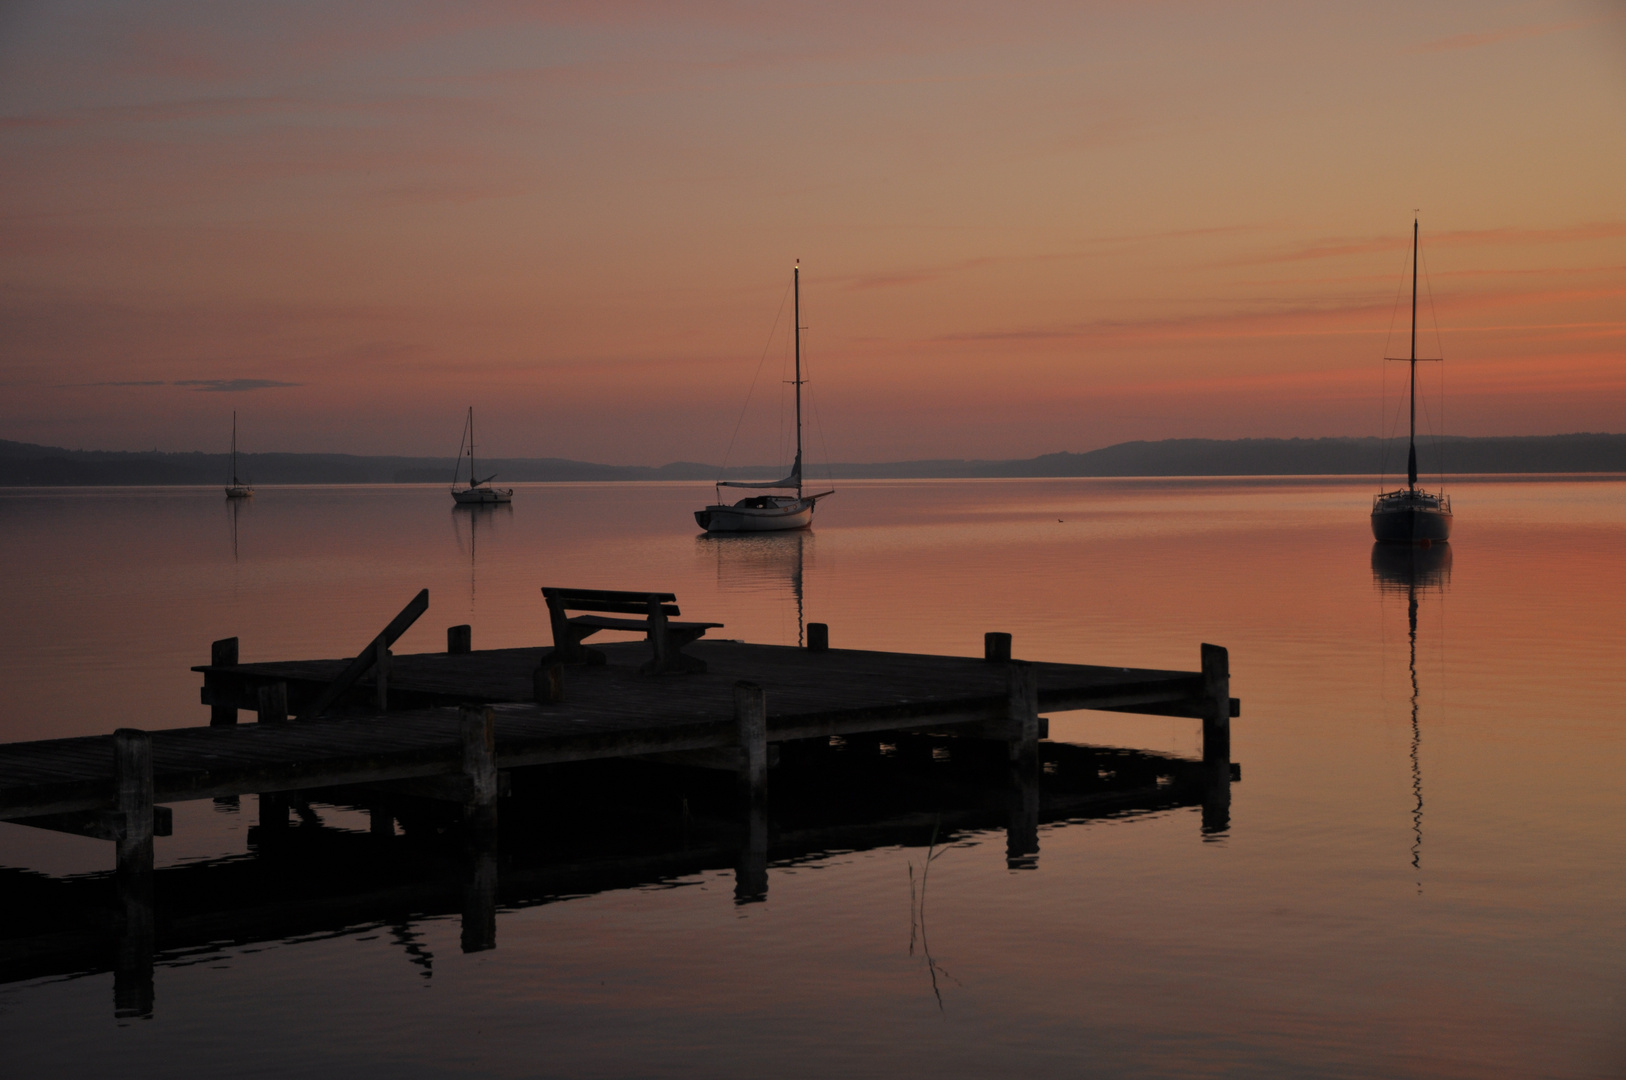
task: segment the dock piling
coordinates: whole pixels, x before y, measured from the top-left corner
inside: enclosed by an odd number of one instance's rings
[[[1222,834],[1229,829],[1230,789],[1232,774],[1230,759],[1230,707],[1228,649],[1205,643],[1200,646],[1204,692],[1202,717],[1203,733],[1203,796],[1202,831],[1206,837]]]
[[[496,758],[495,733],[495,711],[488,707],[466,706],[459,709],[459,730],[463,749],[462,762],[464,775],[469,784],[467,799],[464,806],[465,820],[475,834],[488,834],[495,831],[497,820],[497,801],[499,794],[499,779]]]
[[[211,666],[226,666],[239,664],[239,640],[236,636],[211,642],[210,662]],[[233,705],[211,704],[211,726],[228,726],[237,724],[237,707]],[[206,678],[205,683],[206,687],[211,687],[211,681]]]
[[[829,650],[828,624],[822,623],[808,623],[806,627],[806,649],[810,652],[824,652]]]
[[[472,627],[468,624],[447,627],[447,654],[466,654],[472,652]]]
[[[122,820],[116,845],[116,882],[122,917],[115,970],[115,1016],[138,1017],[151,1015],[153,1007],[153,960],[155,945],[155,924],[153,904],[154,843],[153,839],[154,795],[151,738],[145,731],[119,728],[113,735],[115,795],[115,807]]]
[[[1007,683],[1008,689],[1007,722],[1010,761],[1026,767],[1036,761],[1039,732],[1037,672],[1031,664],[1014,660],[1008,667]]]
[[[767,892],[767,774],[768,767],[766,695],[761,686],[741,680],[734,685],[735,716],[740,749],[739,787],[746,828],[736,878],[735,903],[749,903],[765,900]]]
[[[991,662],[1007,662],[1011,660],[1012,654],[1012,635],[1004,632],[987,632],[984,636],[985,653],[984,660]]]

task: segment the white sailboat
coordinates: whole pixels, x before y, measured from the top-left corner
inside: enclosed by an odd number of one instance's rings
[[[793,317],[795,348],[795,378],[796,454],[790,473],[782,479],[762,482],[717,481],[717,502],[695,512],[696,523],[709,533],[733,533],[783,531],[809,528],[818,500],[833,494],[833,490],[808,495],[803,492],[803,464],[801,390],[804,381],[801,375],[799,298],[799,263],[793,270]],[[721,487],[767,490],[793,490],[795,495],[755,495],[727,505],[722,500]]]
[[[237,416],[234,410],[231,449],[231,483],[224,489],[227,499],[240,499],[253,497],[253,486],[242,483],[238,477],[237,468]]]
[[[495,474],[483,479],[477,478],[475,463],[475,447],[473,413],[470,405],[451,486],[451,493],[456,505],[483,506],[511,503],[514,489],[492,487],[489,482],[495,478]],[[469,481],[466,487],[460,489],[457,485],[465,452],[469,462]]]

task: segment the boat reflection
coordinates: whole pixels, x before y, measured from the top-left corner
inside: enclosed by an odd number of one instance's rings
[[[719,590],[786,596],[794,598],[797,613],[798,645],[805,644],[805,569],[812,562],[816,548],[815,534],[806,531],[730,534],[702,534],[695,539],[697,552],[715,564]]]
[[[1424,546],[1384,544],[1380,542],[1373,545],[1371,562],[1374,584],[1381,594],[1405,595],[1407,603],[1411,741],[1409,750],[1414,804],[1412,809],[1413,833],[1411,866],[1419,875],[1417,887],[1421,893],[1421,859],[1424,800],[1420,763],[1421,728],[1420,723],[1420,687],[1417,663],[1417,640],[1420,597],[1432,592],[1443,595],[1450,582],[1453,551],[1448,543]]]
[[[250,853],[157,869],[143,911],[129,912],[112,873],[60,878],[0,867],[0,982],[114,973],[115,1011],[124,1016],[152,1015],[155,974],[254,945],[370,933],[401,949],[404,977],[431,978],[434,957],[415,927],[426,918],[456,914],[462,919],[461,948],[468,953],[497,947],[500,913],[605,891],[634,888],[733,869],[736,903],[761,902],[769,891],[769,867],[811,863],[837,853],[888,848],[995,852],[1003,829],[1008,866],[1036,866],[1041,824],[1053,829],[1096,818],[1158,813],[1203,803],[1202,763],[1145,752],[1044,742],[1034,773],[1014,779],[1004,742],[919,734],[878,739],[814,740],[781,744],[771,808],[741,811],[733,771],[637,760],[606,760],[512,770],[496,834],[460,828],[460,804],[370,787],[314,789],[289,796],[301,807],[299,823],[276,829],[249,829]],[[355,809],[370,815],[371,831],[334,827],[325,820]]]
[[[470,584],[469,597],[471,612],[475,603],[477,587],[477,552],[480,532],[483,528],[489,537],[494,535],[499,526],[512,518],[513,510],[511,503],[494,503],[488,504],[456,503],[451,512],[454,535],[459,551],[468,557],[470,572]],[[468,536],[466,546],[464,540],[465,530]]]

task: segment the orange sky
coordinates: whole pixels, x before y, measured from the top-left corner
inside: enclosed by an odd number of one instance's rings
[[[804,264],[804,341],[818,420],[809,457],[856,461],[947,456],[1017,457],[1139,438],[1377,434],[1382,422],[1383,354],[1406,261],[1412,208],[1421,207],[1426,269],[1423,350],[1444,345],[1445,430],[1466,435],[1626,429],[1626,8],[1617,2],[1324,5],[1248,3],[833,3],[103,4],[54,1],[0,7],[0,437],[88,448],[222,450],[236,408],[246,449],[452,454],[467,404],[479,410],[483,453],[635,463],[723,459],[798,256]],[[777,458],[784,316],[731,460]],[[1439,371],[1430,369],[1428,416],[1438,428]]]

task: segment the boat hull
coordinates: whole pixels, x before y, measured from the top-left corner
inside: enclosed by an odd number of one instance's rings
[[[694,513],[697,523],[706,532],[727,533],[772,532],[805,529],[811,526],[815,507],[815,499],[787,500],[784,505],[768,507],[749,507],[722,505],[712,505]]]
[[[482,487],[451,491],[456,505],[471,506],[487,506],[511,503],[513,489]]]
[[[253,497],[253,491],[252,487],[244,486],[227,486],[225,490],[226,497],[230,499],[244,499]]]
[[[1449,540],[1453,519],[1449,510],[1437,507],[1412,504],[1374,508],[1370,519],[1375,541],[1386,543],[1435,543]]]

